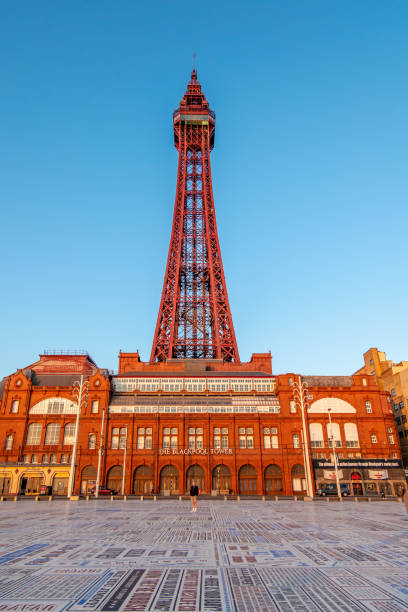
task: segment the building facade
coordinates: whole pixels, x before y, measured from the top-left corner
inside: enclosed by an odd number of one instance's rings
[[[178,495],[187,493],[194,479],[203,494],[222,495],[229,493],[244,495],[306,495],[306,461],[310,462],[313,491],[333,480],[332,445],[335,449],[342,472],[342,482],[348,483],[353,495],[399,495],[405,483],[392,406],[386,392],[380,390],[372,376],[358,375],[347,377],[313,377],[296,374],[273,375],[270,354],[255,354],[249,363],[233,364],[217,360],[172,360],[155,364],[142,362],[138,354],[120,353],[117,375],[100,370],[88,355],[41,355],[39,361],[5,378],[1,386],[0,423],[0,493],[37,495],[45,485],[56,495],[66,495],[76,432],[77,403],[73,399],[74,384],[82,374],[88,383],[86,401],[81,404],[73,489],[74,494],[90,494],[95,486],[100,460],[100,484],[128,495]],[[294,394],[294,384],[300,380],[307,390],[307,403],[303,406],[306,427],[302,428],[302,409]]]
[[[355,373],[369,374],[374,376],[380,388],[390,394],[391,398],[392,404],[404,466],[408,469],[408,427],[407,420],[408,414],[407,410],[408,402],[408,361],[403,361],[396,363],[386,358],[385,352],[380,351],[376,348],[370,348],[364,355],[364,366]]]

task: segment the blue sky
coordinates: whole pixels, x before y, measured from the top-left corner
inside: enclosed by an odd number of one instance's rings
[[[172,139],[172,113],[184,93],[196,51],[199,81],[217,116],[215,148],[212,157],[214,196],[228,291],[242,361],[249,359],[252,352],[272,351],[274,373],[349,374],[362,365],[362,352],[376,345],[394,360],[408,359],[407,290],[407,127],[408,3],[402,0],[345,2],[329,1],[209,2],[203,5],[184,2],[89,1],[39,2],[9,0],[0,3],[0,48],[2,68],[0,143],[0,185],[1,223],[0,376],[33,362],[43,349],[87,349],[100,366],[116,369],[118,350],[139,352],[148,361],[158,310],[171,227],[176,181],[177,155]]]

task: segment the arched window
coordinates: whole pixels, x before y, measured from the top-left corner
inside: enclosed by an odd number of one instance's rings
[[[42,425],[39,423],[31,423],[28,428],[27,437],[27,445],[35,445],[40,444],[41,438]]]
[[[7,437],[6,435],[5,450],[12,450],[13,444],[13,435],[8,435]]]
[[[46,445],[55,445],[59,443],[60,433],[60,424],[56,423],[50,423],[47,427],[46,431],[45,442]]]
[[[346,447],[350,448],[359,447],[359,439],[357,427],[356,423],[344,423],[344,430],[346,443]]]
[[[311,443],[311,448],[320,448],[324,446],[323,429],[321,423],[310,423],[309,427]]]
[[[89,434],[88,447],[90,449],[95,449],[96,447],[96,435],[94,434]]]
[[[341,440],[340,427],[338,423],[328,423],[327,426],[327,435],[329,442],[329,446],[330,448],[334,446],[337,447],[341,447]]]
[[[75,424],[73,423],[67,423],[64,429],[64,435],[63,444],[66,445],[73,445],[75,440]]]

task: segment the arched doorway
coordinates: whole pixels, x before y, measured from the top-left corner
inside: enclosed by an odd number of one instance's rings
[[[69,474],[65,472],[61,473],[56,473],[53,478],[52,487],[52,494],[60,496],[67,496],[68,486]]]
[[[39,495],[41,485],[44,483],[44,477],[41,472],[37,473],[32,473],[28,472],[23,474],[21,478],[20,485],[20,495]]]
[[[189,493],[193,480],[201,492],[205,491],[205,475],[204,470],[201,466],[197,465],[192,465],[187,469],[186,476],[186,492]]]
[[[133,490],[135,494],[144,495],[151,495],[153,488],[153,471],[150,467],[146,466],[140,466],[135,469],[134,474],[134,481]]]
[[[292,487],[294,495],[301,494],[306,494],[306,483],[304,466],[300,464],[295,464],[292,468],[291,472],[292,482]]]
[[[218,493],[224,494],[228,494],[231,489],[231,475],[230,471],[227,466],[223,465],[218,465],[213,469],[212,476],[212,489]]]
[[[240,468],[239,473],[239,493],[243,495],[247,495],[256,494],[257,490],[257,476],[255,468],[251,465],[247,464]]]
[[[160,494],[178,494],[179,490],[178,481],[178,472],[175,466],[171,465],[163,467],[160,473]]]
[[[275,464],[273,464],[266,467],[264,472],[264,476],[265,490],[266,495],[283,495],[283,489],[282,472],[279,466]]]
[[[81,479],[81,494],[86,495],[90,494],[92,489],[96,487],[96,483],[97,471],[95,467],[90,464],[83,469]]]
[[[122,466],[112,466],[108,472],[107,477],[107,488],[112,490],[117,493],[121,493],[122,489],[122,478],[123,470]]]

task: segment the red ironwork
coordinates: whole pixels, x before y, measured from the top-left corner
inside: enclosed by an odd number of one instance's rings
[[[177,110],[173,114],[175,145],[179,152],[177,186],[171,238],[160,306],[150,360],[152,362],[175,358],[216,358],[239,363],[239,356],[229,304],[218,238],[211,179],[210,152],[214,148],[215,116],[202,92],[194,68],[186,91]]]

